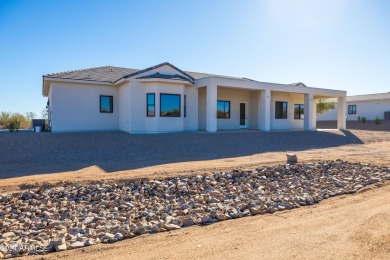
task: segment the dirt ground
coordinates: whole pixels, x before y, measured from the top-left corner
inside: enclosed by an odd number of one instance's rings
[[[54,163],[53,172],[46,174],[25,175],[20,177],[6,178],[14,172],[29,171],[30,168],[38,166],[28,161],[24,162],[20,161],[9,164],[3,162],[0,166],[8,169],[6,174],[0,173],[0,193],[17,191],[40,186],[44,183],[56,185],[66,182],[86,183],[99,180],[108,182],[120,179],[155,178],[162,178],[179,175],[200,174],[216,171],[221,171],[239,167],[255,167],[267,165],[273,165],[286,162],[286,152],[296,152],[299,162],[308,162],[318,160],[333,160],[340,159],[353,162],[362,162],[390,166],[390,129],[386,131],[377,131],[355,130],[346,131],[330,130],[324,130],[328,142],[337,137],[354,140],[348,144],[333,144],[325,145],[326,148],[300,149],[283,150],[283,147],[299,147],[289,144],[295,137],[304,139],[305,132],[300,132],[292,138],[280,141],[280,135],[292,135],[292,132],[276,133],[279,135],[264,135],[275,140],[268,141],[279,149],[237,157],[229,157],[217,159],[205,159],[191,160],[191,156],[185,155],[185,160],[180,159],[173,163],[167,162],[157,156],[139,160],[134,160],[136,164],[149,166],[140,166],[127,170],[108,172],[97,165],[85,167],[80,162],[73,162],[75,171],[61,171],[62,163]],[[317,140],[325,137],[320,133],[314,133],[310,140],[320,143],[323,147],[324,140]],[[105,162],[105,168],[114,168],[123,161],[112,160]],[[250,142],[250,133],[233,134],[236,139],[245,138]],[[207,134],[209,139],[214,134]],[[233,143],[230,149],[235,149]],[[331,137],[327,136],[331,133]]]
[[[112,244],[101,244],[81,249],[50,254],[42,257],[45,259],[198,259],[314,259],[390,259],[390,182],[367,187],[360,193],[331,198],[316,205],[269,215],[262,215],[226,221],[207,226],[197,226],[174,231],[142,236]],[[285,151],[273,151],[237,157],[210,160],[188,161],[155,165],[129,170],[108,173],[97,166],[91,166],[74,171],[0,179],[0,193],[15,191],[47,183],[55,185],[65,181],[86,182],[94,180],[114,181],[118,179],[149,178],[160,178],[177,175],[198,174],[240,167],[252,167],[285,163]],[[341,159],[353,162],[364,162],[390,166],[390,131],[351,130],[347,132],[333,130],[333,134],[342,135],[353,134],[360,142],[333,147],[302,150],[296,152],[300,162]],[[37,256],[28,259],[43,259]],[[20,165],[21,168],[29,165]]]

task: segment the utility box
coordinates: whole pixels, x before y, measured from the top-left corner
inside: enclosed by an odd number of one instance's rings
[[[390,120],[390,111],[386,111],[385,113],[384,111],[384,119],[386,120]]]
[[[36,131],[36,127],[41,127],[41,131],[44,131],[45,129],[45,119],[32,119],[32,127],[34,132]]]

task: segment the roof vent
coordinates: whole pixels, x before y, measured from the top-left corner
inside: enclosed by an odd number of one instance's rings
[[[296,82],[298,83],[293,83],[289,85],[302,87],[307,87],[304,83],[300,82]]]
[[[156,78],[160,78],[160,76],[161,76],[159,72],[156,72],[155,75]]]

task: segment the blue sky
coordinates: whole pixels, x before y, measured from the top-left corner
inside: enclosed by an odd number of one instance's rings
[[[55,72],[109,65],[141,69],[167,61],[184,70],[239,76],[267,82],[287,83],[302,82],[309,86],[347,90],[349,95],[385,92],[390,92],[390,1],[370,0],[256,0],[240,0],[132,1],[96,0],[16,1],[0,0],[0,111],[23,112],[32,111],[40,115],[47,99],[41,96],[42,75]]]

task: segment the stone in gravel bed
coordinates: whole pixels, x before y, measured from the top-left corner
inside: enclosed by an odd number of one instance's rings
[[[47,250],[58,251],[86,246],[102,242],[109,243],[147,233],[168,231],[199,224],[209,224],[230,219],[292,209],[314,204],[333,196],[355,192],[370,184],[385,180],[390,180],[390,171],[388,167],[339,161],[324,161],[302,164],[269,166],[252,169],[236,169],[229,172],[217,172],[210,174],[153,180],[119,181],[115,183],[98,183],[87,185],[72,184],[62,187],[45,187],[20,193],[0,195],[0,248],[25,244],[36,245]],[[35,251],[1,252],[7,257],[13,257],[25,254],[35,254],[40,253]]]

